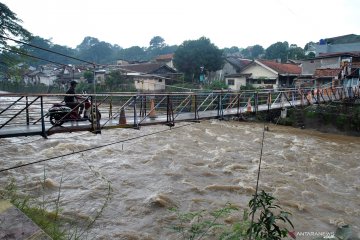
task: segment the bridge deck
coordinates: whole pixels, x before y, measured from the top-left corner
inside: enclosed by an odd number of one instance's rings
[[[64,95],[32,95],[10,94],[0,94],[0,138],[10,137],[40,135],[45,136],[61,132],[92,131],[98,132],[102,129],[131,127],[138,128],[145,125],[160,124],[174,124],[175,122],[214,118],[221,118],[225,116],[238,115],[249,112],[259,112],[271,109],[277,109],[300,106],[359,97],[359,87],[348,89],[340,88],[308,90],[291,89],[277,92],[272,91],[256,92],[224,92],[190,93],[138,94],[134,93],[120,94],[96,94],[97,105],[102,115],[101,120],[93,126],[89,121],[78,121],[66,122],[61,126],[52,126],[47,118],[48,114],[47,110],[55,103],[62,99]]]

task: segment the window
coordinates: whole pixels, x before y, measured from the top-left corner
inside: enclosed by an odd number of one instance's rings
[[[235,85],[234,82],[235,82],[234,79],[228,79],[227,81],[228,85],[232,85],[231,86]]]
[[[159,79],[159,82],[162,82],[162,79]]]
[[[274,79],[264,79],[264,84],[276,84],[276,80]]]

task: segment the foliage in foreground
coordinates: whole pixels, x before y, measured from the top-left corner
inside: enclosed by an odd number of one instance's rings
[[[253,196],[249,203],[250,213],[248,210],[244,210],[243,217],[236,220],[229,224],[232,214],[239,210],[238,208],[228,203],[224,208],[212,212],[208,212],[204,210],[193,212],[182,213],[177,209],[169,209],[177,214],[176,223],[170,227],[173,231],[178,232],[182,239],[189,239],[193,240],[206,239],[210,238],[224,240],[254,239],[259,240],[263,239],[278,240],[288,235],[289,231],[285,226],[289,225],[293,228],[292,222],[288,219],[290,213],[282,210],[280,206],[276,204],[274,204],[275,198],[266,192],[263,191],[259,194]],[[251,222],[252,214],[257,217]]]

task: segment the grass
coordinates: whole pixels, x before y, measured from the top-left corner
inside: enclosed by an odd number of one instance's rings
[[[71,239],[84,239],[96,221],[102,214],[111,198],[112,189],[111,186],[111,182],[106,179],[100,172],[95,169],[84,160],[90,170],[93,174],[95,178],[103,182],[107,185],[106,193],[104,201],[100,208],[95,210],[92,217],[85,219],[73,219],[68,217],[62,216],[61,202],[61,192],[63,180],[63,176],[61,174],[61,178],[56,199],[52,201],[47,201],[45,198],[45,182],[47,178],[45,168],[44,171],[43,178],[41,182],[41,192],[42,196],[33,196],[29,194],[20,194],[15,178],[11,178],[3,189],[0,189],[0,199],[8,200],[21,211],[26,215],[54,240]]]
[[[228,202],[223,208],[213,211],[202,210],[193,212],[187,212],[183,213],[173,208],[169,210],[176,214],[175,222],[170,227],[171,230],[177,232],[180,239],[196,240],[205,239],[234,240],[249,239],[260,240],[264,239],[273,240],[279,240],[288,236],[289,231],[286,226],[294,227],[289,218],[290,213],[282,210],[280,206],[275,203],[276,198],[263,191],[259,194],[253,196],[249,203],[249,209],[244,210],[242,218],[237,217],[240,209]],[[254,212],[258,217],[255,221],[251,221],[251,217]],[[232,217],[236,216],[234,221]]]

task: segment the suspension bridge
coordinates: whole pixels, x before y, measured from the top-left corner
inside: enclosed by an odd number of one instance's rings
[[[87,96],[79,95],[91,99],[92,110],[95,106],[100,110],[101,116],[93,114],[90,121],[63,121],[63,119],[56,119],[63,124],[50,124],[49,109],[55,104],[62,102],[65,94],[26,94],[0,93],[0,138],[40,135],[46,138],[50,134],[81,131],[88,131],[99,134],[103,129],[118,128],[134,128],[138,129],[142,126],[158,124],[165,124],[169,126],[174,126],[176,122],[187,121],[199,121],[203,119],[234,117],[241,118],[248,115],[275,109],[298,108],[309,105],[338,101],[352,101],[360,97],[359,85],[352,87],[327,87],[315,89],[293,89],[231,92],[233,91],[189,92],[145,93],[106,93]]]

